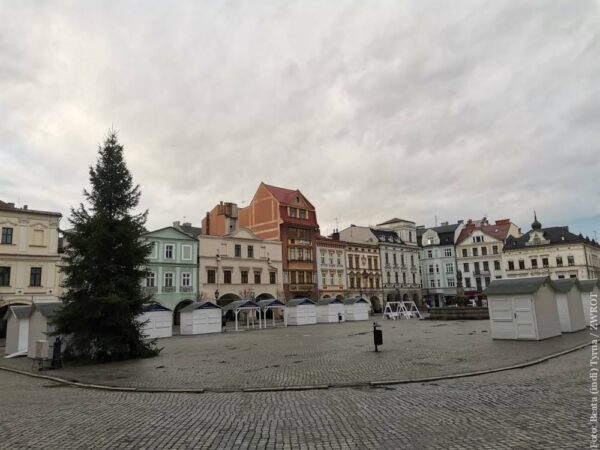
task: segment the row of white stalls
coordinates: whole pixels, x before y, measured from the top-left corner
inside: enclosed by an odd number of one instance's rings
[[[48,335],[54,330],[48,320],[53,317],[62,304],[58,302],[40,302],[30,305],[14,305],[9,307],[4,317],[7,322],[7,331],[5,349],[5,356],[7,358],[26,355],[31,358],[50,358],[52,354],[53,339]]]
[[[590,304],[595,293],[597,299],[599,285],[597,280],[579,281],[575,278],[552,280],[548,277],[529,277],[523,278],[493,280],[486,292],[490,317],[492,339],[515,339],[540,340],[585,329],[590,324]]]

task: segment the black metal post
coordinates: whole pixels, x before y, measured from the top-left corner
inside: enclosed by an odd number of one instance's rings
[[[378,347],[379,345],[383,345],[382,330],[377,329],[382,326],[381,325],[376,323],[377,322],[373,322],[373,334],[374,340],[375,352],[378,352]]]

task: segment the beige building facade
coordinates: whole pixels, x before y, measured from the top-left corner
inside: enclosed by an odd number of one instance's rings
[[[10,304],[30,304],[36,301],[58,301],[60,294],[59,272],[60,258],[58,246],[59,242],[59,233],[58,228],[62,214],[55,212],[51,212],[31,210],[26,206],[19,208],[12,203],[0,202],[0,309]]]
[[[246,299],[253,299],[258,300],[272,298],[284,300],[282,254],[282,244],[278,241],[261,239],[249,230],[243,227],[223,236],[199,235],[199,289],[201,299],[215,303],[223,306],[235,300]]]

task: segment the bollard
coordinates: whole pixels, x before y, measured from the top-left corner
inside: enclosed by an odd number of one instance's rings
[[[379,345],[383,345],[383,341],[382,330],[377,329],[382,326],[381,325],[375,322],[373,322],[373,334],[374,340],[375,352],[378,352],[378,347]]]
[[[58,335],[55,339],[53,347],[53,352],[51,363],[51,368],[54,369],[61,369],[62,367],[62,358],[61,351],[62,341],[61,339]]]
[[[341,312],[338,312],[338,323],[341,324],[342,322],[343,317]]]

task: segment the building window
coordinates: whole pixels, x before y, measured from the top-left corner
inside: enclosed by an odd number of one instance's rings
[[[570,278],[577,278],[577,275],[575,274],[570,274]]]
[[[481,255],[483,256],[487,256],[487,247],[481,247]]]
[[[213,269],[208,269],[207,272],[207,283],[210,284],[215,284],[216,282],[216,271]]]
[[[341,253],[338,253],[337,256],[337,264],[339,265],[343,264],[341,262]]]
[[[42,267],[32,267],[30,271],[30,281],[29,285],[38,287],[41,286]]]
[[[182,257],[181,255],[182,260],[192,261],[192,246],[190,245],[182,245],[181,250],[182,248]]]
[[[308,218],[307,217],[307,211],[303,209],[299,209],[299,218],[304,219]]]
[[[431,258],[430,259],[433,257],[432,250],[427,250],[427,258]]]
[[[259,271],[254,271],[254,284],[261,284],[261,272]]]
[[[350,288],[353,289],[354,289],[355,285],[355,281],[354,277],[350,277]]]
[[[173,274],[174,273],[168,272],[164,274],[164,287],[173,287]]]
[[[452,263],[446,263],[446,273],[449,274],[453,274],[454,272],[454,267]]]
[[[485,277],[485,283],[486,287],[490,285],[491,280],[490,277]]]
[[[325,287],[326,287],[327,283],[326,274],[324,273],[322,273],[322,286]]]
[[[416,284],[416,273],[415,275],[413,272],[412,277],[413,284]]]
[[[430,281],[430,287],[433,288],[435,287],[435,281],[436,280],[432,279]]]
[[[321,251],[321,263],[324,264],[325,264],[325,252],[323,251]]]
[[[276,284],[276,272],[270,272],[269,274],[270,280],[270,284]]]
[[[494,269],[497,271],[501,270],[501,265],[500,261],[496,260],[495,262],[494,260]]]
[[[173,259],[174,257],[174,245],[170,244],[166,244],[165,247],[165,259]]]
[[[452,249],[450,248],[446,248],[444,251],[445,257],[451,257],[452,255]]]
[[[401,265],[404,266],[405,264],[404,256],[405,255],[401,254]]]
[[[248,258],[254,258],[254,250],[253,245],[248,245],[247,250],[247,252]]]
[[[472,255],[475,256],[473,257],[478,256],[478,248],[473,248],[472,251]]]
[[[399,282],[399,276],[398,272],[395,272],[395,283],[398,284]]]
[[[480,262],[474,262],[474,272],[475,274],[479,274],[480,272]]]
[[[440,274],[438,273],[440,273],[439,266],[438,264],[435,265],[436,271],[436,273]]]
[[[181,283],[182,287],[190,287],[191,285],[191,273],[187,272],[183,273],[182,272],[182,276]]]
[[[378,290],[380,286],[380,282],[379,278],[376,278],[375,283],[376,281],[376,287]]]
[[[385,263],[388,264],[389,264],[389,255],[387,251],[385,254]]]
[[[294,271],[289,271],[290,283],[291,284],[296,284],[296,272]]]
[[[508,261],[508,270],[510,271],[514,270],[514,263],[511,259],[511,261]]]
[[[11,267],[0,267],[0,286],[10,286],[10,281]]]
[[[397,266],[397,256],[395,252],[393,255],[393,262],[394,266]]]
[[[391,282],[391,274],[389,271],[386,273],[387,279],[387,283],[390,284]]]
[[[464,248],[463,250],[462,248],[462,256],[464,257],[468,257],[468,249]]]
[[[530,260],[531,265],[532,269],[537,269],[538,267],[538,262],[536,258],[534,258]]]
[[[146,287],[155,287],[155,276],[154,272],[151,272],[147,275],[146,280]]]
[[[406,277],[406,273],[403,272],[403,284],[406,284],[407,282]]]
[[[575,265],[574,256],[568,256],[567,258],[568,262],[568,266],[573,266]]]
[[[465,278],[465,287],[470,288],[471,288],[471,279],[469,278]]]
[[[556,259],[556,263],[558,267],[562,267],[563,265],[563,261],[561,256],[557,256]]]
[[[492,246],[492,253],[495,255],[499,254],[498,253],[498,247],[499,246],[496,245]]]
[[[455,287],[455,280],[451,278],[450,277],[447,281],[448,285],[448,287]]]
[[[542,264],[544,268],[548,268],[549,266],[549,259],[547,258],[542,258]]]
[[[3,244],[12,244],[13,236],[13,228],[5,227],[3,227],[2,230],[1,239],[0,243]]]
[[[297,274],[298,283],[300,284],[304,284],[305,282],[305,275],[304,271],[298,271]]]
[[[564,275],[558,275],[558,279],[564,279],[565,278]]]
[[[519,270],[524,270],[525,268],[525,261],[523,260],[519,260],[518,262],[519,266]]]
[[[468,273],[470,271],[469,267],[469,263],[463,263],[463,271],[464,273]]]
[[[241,273],[241,283],[244,284],[248,284],[248,271],[246,270],[242,270]]]
[[[297,217],[297,208],[290,208],[290,217],[295,218]]]
[[[224,284],[231,284],[232,278],[232,274],[231,270],[224,270]]]
[[[429,274],[434,274],[434,267],[431,263],[429,266]]]
[[[235,257],[241,257],[241,245],[239,244],[235,244],[234,249],[234,253]]]
[[[489,271],[489,263],[488,261],[484,261],[483,264],[483,270],[485,271]]]

